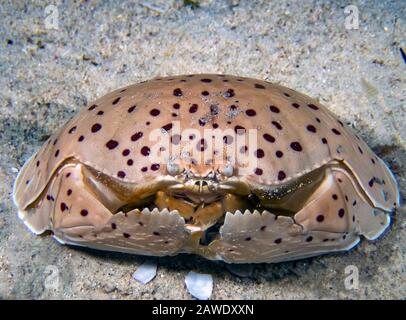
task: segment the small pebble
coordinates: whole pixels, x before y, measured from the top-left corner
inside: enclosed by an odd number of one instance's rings
[[[231,273],[237,276],[244,278],[252,276],[253,270],[253,265],[251,264],[226,264],[226,269]]]

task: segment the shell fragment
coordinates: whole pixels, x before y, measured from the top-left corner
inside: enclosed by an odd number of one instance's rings
[[[151,258],[152,259],[147,259],[144,263],[139,266],[137,270],[133,273],[132,278],[143,284],[147,284],[148,283],[154,279],[157,273],[157,265],[158,267],[157,259]]]
[[[200,300],[206,300],[210,298],[212,294],[213,288],[213,279],[211,275],[207,274],[202,274],[191,271],[187,274],[185,280],[186,286],[190,294],[194,297]]]

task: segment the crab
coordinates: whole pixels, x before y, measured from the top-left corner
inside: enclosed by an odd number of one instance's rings
[[[197,254],[212,260],[222,260],[228,263],[271,263],[299,259],[326,253],[352,249],[363,237],[374,241],[390,225],[391,215],[399,204],[399,191],[392,172],[351,129],[317,101],[286,87],[264,81],[228,75],[199,74],[157,78],[118,89],[98,99],[69,121],[43,145],[41,149],[25,163],[16,180],[13,193],[19,216],[33,233],[39,234],[49,231],[59,242],[105,250],[155,256],[175,255],[179,253]]]

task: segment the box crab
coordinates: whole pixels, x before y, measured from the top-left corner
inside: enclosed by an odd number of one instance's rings
[[[226,75],[201,74],[158,78],[116,90],[97,100],[67,123],[43,145],[41,149],[25,163],[16,180],[13,195],[21,219],[36,235],[50,230],[55,238],[62,243],[154,256],[173,255],[183,252],[198,254],[210,259],[236,263],[276,262],[297,259],[334,251],[348,250],[358,243],[361,235],[374,240],[390,225],[390,214],[399,204],[399,192],[394,177],[388,168],[357,135],[318,102],[291,89],[264,81]],[[237,160],[238,156],[245,156],[248,162]],[[247,142],[249,130],[254,138]]]

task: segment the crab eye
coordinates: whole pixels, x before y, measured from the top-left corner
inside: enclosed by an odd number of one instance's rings
[[[233,172],[233,166],[231,164],[227,164],[222,171],[223,174],[228,177],[232,176]]]
[[[179,165],[175,163],[171,162],[170,161],[167,165],[167,171],[169,174],[173,176],[179,174],[181,171],[181,169]]]

